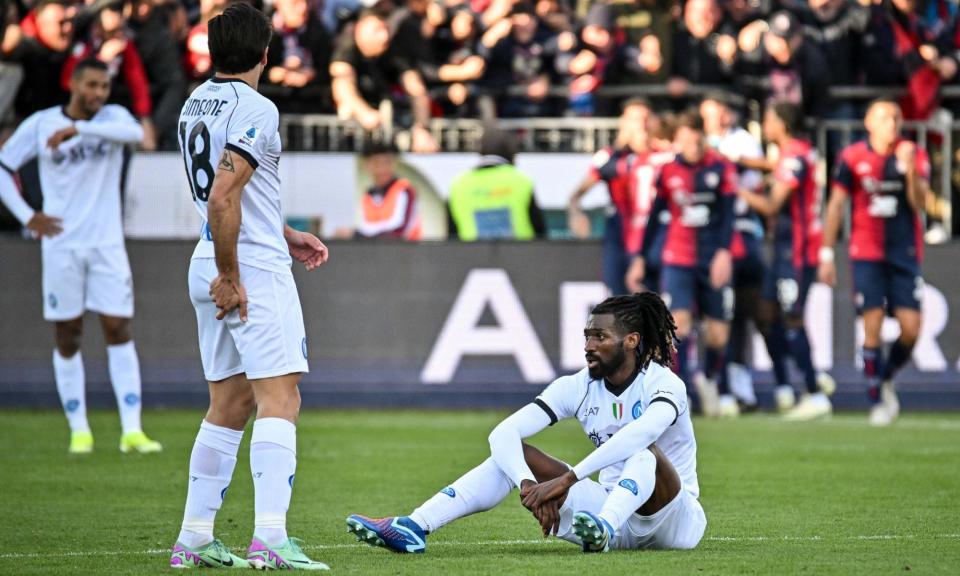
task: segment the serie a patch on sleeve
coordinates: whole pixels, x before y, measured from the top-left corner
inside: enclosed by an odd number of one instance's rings
[[[256,127],[251,125],[242,135],[239,140],[240,143],[250,147],[253,147],[258,137],[259,133]]]

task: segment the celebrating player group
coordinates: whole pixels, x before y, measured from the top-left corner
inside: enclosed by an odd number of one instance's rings
[[[900,413],[892,378],[909,359],[921,325],[922,214],[930,171],[926,153],[899,135],[903,118],[897,102],[880,98],[868,105],[865,120],[868,138],[843,150],[835,162],[826,209],[815,177],[816,155],[811,143],[803,137],[805,122],[799,107],[784,102],[769,105],[761,123],[773,160],[762,157],[758,141],[736,125],[733,109],[719,96],[708,96],[698,112],[657,117],[641,99],[626,102],[617,147],[597,153],[591,173],[570,199],[570,227],[576,236],[589,235],[589,224],[577,203],[598,180],[606,183],[613,204],[604,242],[604,280],[612,293],[648,290],[659,292],[670,308],[677,325],[676,371],[705,415],[731,417],[757,406],[752,381],[744,366],[748,339],[742,333],[737,317],[752,321],[762,336],[773,365],[776,407],[790,420],[809,420],[830,414],[834,379],[815,368],[804,322],[807,299],[814,280],[836,285],[835,248],[848,197],[853,202],[849,248],[856,305],[864,321],[863,364],[871,403],[870,424],[886,426]],[[885,356],[879,331],[885,315],[896,317],[901,333]],[[694,318],[703,320],[704,359],[696,373],[691,369],[697,347]],[[803,379],[803,394],[797,403],[787,360],[792,359]],[[766,236],[772,239],[766,258],[760,241]]]
[[[836,162],[823,224],[813,148],[803,137],[804,119],[794,104],[769,105],[763,119],[764,138],[777,150],[765,157],[757,141],[736,126],[734,110],[719,97],[709,97],[701,108],[675,117],[657,116],[645,100],[626,102],[617,145],[596,155],[592,170],[570,201],[570,226],[576,235],[588,236],[590,224],[578,202],[596,182],[606,182],[613,206],[604,241],[604,278],[614,295],[594,307],[583,332],[586,369],[558,380],[490,432],[490,457],[406,515],[382,518],[351,514],[346,526],[359,540],[399,552],[425,552],[428,536],[456,519],[493,508],[515,489],[543,532],[579,545],[586,553],[645,548],[688,549],[698,546],[707,523],[700,496],[691,412],[697,407],[707,416],[734,417],[758,404],[746,362],[746,323],[754,322],[773,361],[777,407],[794,421],[829,415],[834,381],[815,369],[803,317],[812,282],[836,283],[835,249],[848,199],[853,204],[849,243],[855,299],[864,324],[863,359],[873,425],[888,425],[900,412],[892,378],[909,359],[921,324],[921,223],[930,169],[925,152],[900,136],[901,112],[895,101],[875,100],[866,111],[867,140],[844,149]],[[185,510],[169,563],[176,568],[328,569],[309,557],[285,528],[296,472],[300,377],[308,371],[306,330],[291,267],[294,259],[312,271],[328,260],[328,249],[314,236],[286,227],[280,204],[278,108],[256,91],[272,33],[269,19],[246,3],[234,3],[209,22],[209,47],[215,75],[195,89],[182,108],[178,128],[186,180],[203,224],[189,267],[188,293],[196,313],[200,356],[211,399],[188,461]],[[140,429],[140,369],[129,326],[133,311],[132,277],[123,242],[120,195],[123,148],[142,139],[142,127],[121,107],[106,104],[110,79],[105,64],[86,59],[73,69],[70,104],[28,117],[0,151],[0,199],[33,234],[42,237],[44,319],[55,323],[54,374],[71,432],[70,453],[92,452],[94,440],[86,418],[80,338],[84,311],[99,313],[123,429],[120,450],[152,453],[162,449]],[[253,415],[250,462],[254,488],[254,531],[245,556],[236,555],[215,536],[215,519],[230,486],[244,429]],[[578,421],[595,448],[572,466],[546,454],[524,440],[567,417]],[[42,211],[34,211],[20,197],[13,174],[36,157],[45,198]],[[887,313],[899,321],[901,335],[885,355],[879,330]],[[792,359],[803,379],[802,398],[796,402],[787,361]]]

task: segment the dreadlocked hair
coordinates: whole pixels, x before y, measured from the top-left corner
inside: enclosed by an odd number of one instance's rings
[[[617,328],[626,333],[635,332],[641,335],[641,345],[637,349],[637,361],[640,368],[645,370],[652,360],[668,368],[673,363],[672,356],[675,351],[676,333],[677,328],[671,313],[661,298],[655,292],[644,292],[630,295],[621,295],[609,297],[593,308],[592,315],[613,314]]]

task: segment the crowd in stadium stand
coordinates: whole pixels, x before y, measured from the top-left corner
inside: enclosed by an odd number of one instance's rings
[[[381,101],[392,101],[395,118],[413,128],[414,149],[430,149],[430,138],[422,129],[429,118],[439,116],[496,118],[615,115],[627,95],[610,87],[640,85],[666,87],[661,102],[675,110],[687,105],[691,86],[722,87],[760,103],[782,99],[802,105],[809,117],[856,118],[859,111],[849,102],[831,98],[829,86],[895,86],[908,89],[903,101],[906,118],[927,118],[939,105],[940,86],[957,81],[960,58],[960,17],[952,0],[467,0],[253,0],[271,15],[276,30],[260,89],[276,101],[281,112],[335,113],[372,130],[382,122]],[[231,0],[0,0],[0,29],[4,30],[0,60],[0,119],[9,124],[37,110],[64,102],[70,67],[91,54],[108,63],[115,79],[112,99],[127,106],[146,125],[145,149],[176,149],[176,118],[188,89],[212,73],[206,41],[206,23]]]

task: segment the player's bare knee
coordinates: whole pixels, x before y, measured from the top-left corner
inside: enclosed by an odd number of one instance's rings
[[[55,336],[57,350],[62,357],[69,358],[73,356],[79,351],[82,333],[82,319],[69,320],[71,321],[57,322]]]
[[[236,430],[242,430],[253,413],[256,406],[252,391],[248,391],[227,395],[220,395],[212,396],[210,406],[207,413],[206,420],[212,424]]]
[[[104,317],[101,317],[101,323],[105,340],[108,345],[114,345],[125,344],[131,340],[130,320],[126,318]]]
[[[912,348],[916,343],[919,337],[920,329],[920,321],[919,317],[915,320],[911,318],[907,321],[900,321],[900,331],[899,341],[904,345]]]
[[[278,386],[270,389],[269,393],[258,393],[256,397],[257,411],[258,418],[271,417],[276,417],[286,419],[292,421],[296,421],[301,407],[301,400],[299,389],[295,386],[287,388]]]

